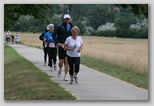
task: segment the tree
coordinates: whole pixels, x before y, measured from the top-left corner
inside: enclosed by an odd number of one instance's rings
[[[131,24],[129,18],[127,17],[123,17],[119,18],[117,21],[116,19],[115,26],[117,28],[129,29]]]
[[[16,24],[13,28],[12,30],[15,31],[20,31],[20,24]]]
[[[73,4],[71,10],[70,11],[71,17],[72,15],[72,20],[74,23],[78,21],[84,21],[83,18],[86,17],[86,13],[88,10],[86,9],[88,9],[87,5],[88,6],[87,4]]]
[[[119,37],[129,37],[129,32],[130,26],[131,24],[129,19],[131,18],[124,16],[115,21],[116,32],[116,36]]]
[[[86,32],[86,28],[84,24],[80,21],[76,21],[74,24],[74,25],[79,27],[81,35],[82,35]]]
[[[55,27],[58,26],[59,23],[60,25],[61,21],[60,17],[52,16],[51,20],[50,18],[51,21],[50,22],[54,24]]]
[[[148,4],[120,4],[120,6],[122,6],[124,8],[129,8],[132,12],[133,13],[136,15],[142,15],[142,14],[148,18]]]
[[[53,3],[52,8],[48,8],[48,10],[46,10],[46,18],[49,19],[47,18],[51,19],[55,14],[61,14],[63,11],[59,4],[54,4]]]
[[[52,7],[53,6],[46,4],[5,4],[4,7],[4,30],[6,30],[14,25],[15,23],[21,15],[29,15],[33,16],[38,19],[41,19],[43,21],[48,21],[45,16],[46,10],[49,10],[47,9]]]
[[[107,22],[113,22],[114,20],[114,16],[112,15],[114,15],[112,11],[110,11],[110,6],[113,6],[111,5],[106,5],[102,4],[104,5],[97,4],[95,5],[89,5],[89,10],[87,11],[87,15],[88,19],[87,17],[88,23],[88,25],[93,27],[95,30],[100,26],[106,23]]]

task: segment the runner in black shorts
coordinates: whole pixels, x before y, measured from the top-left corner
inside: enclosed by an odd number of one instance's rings
[[[59,62],[59,68],[58,77],[60,77],[63,65],[63,64],[65,65],[64,70],[65,71],[64,80],[67,81],[67,77],[66,76],[68,72],[69,65],[67,60],[66,51],[65,49],[64,51],[64,43],[67,38],[67,37],[71,36],[71,30],[73,26],[70,22],[70,16],[67,14],[65,14],[64,17],[64,21],[60,26],[59,24],[53,33],[53,36],[57,36],[58,44],[58,48]]]

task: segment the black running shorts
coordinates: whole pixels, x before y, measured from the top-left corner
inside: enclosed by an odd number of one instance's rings
[[[66,49],[65,51],[62,47],[58,47],[58,53],[59,59],[65,59],[65,57],[67,57],[66,53]]]

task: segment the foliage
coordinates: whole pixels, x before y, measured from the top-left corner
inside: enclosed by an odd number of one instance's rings
[[[81,22],[83,21],[76,21],[74,24],[74,26],[78,26],[80,30],[80,34],[83,35],[85,33],[86,29],[85,25]]]
[[[113,36],[131,38],[131,37],[136,38],[147,38],[148,34],[148,24],[143,27],[139,27],[141,31],[141,32],[130,29],[130,26],[137,24],[148,18],[147,13],[148,15],[148,5],[146,4],[54,4],[50,5],[42,4],[5,4],[4,6],[5,10],[4,21],[5,30],[21,31],[30,32],[40,32],[44,31],[44,30],[49,23],[54,23],[55,27],[63,22],[63,15],[66,13],[70,14],[72,23],[80,28],[81,32],[81,34],[92,35],[92,34],[100,36]],[[117,31],[112,31],[110,27],[109,29],[108,23],[110,23],[114,24],[114,29]],[[94,30],[89,30],[89,28],[91,28]],[[28,17],[32,17],[29,20]],[[101,28],[105,29],[107,30],[101,30],[103,29]]]
[[[122,4],[120,5],[124,8],[130,8],[133,14],[134,13],[135,15],[139,15],[144,14],[144,17],[145,15],[148,19],[148,4]]]
[[[47,21],[45,17],[45,13],[48,8],[51,8],[51,5],[45,4],[5,4],[4,7],[4,30],[6,30],[11,27],[14,26],[14,25],[18,19],[21,15],[28,15],[33,16],[37,19],[40,19],[45,22]]]
[[[106,23],[107,22],[113,22],[113,17],[114,19],[112,12],[107,11],[109,10],[110,5],[102,5],[96,4],[98,5],[90,5],[91,9],[90,7],[88,12],[87,10],[88,19],[86,20],[88,20],[88,24],[89,26],[93,26],[93,27],[95,30],[100,26]]]
[[[52,20],[50,22],[54,24],[55,28],[59,23],[60,25],[61,21],[60,17],[55,16],[51,16],[53,17],[49,20]]]
[[[46,24],[40,20],[38,19],[36,19],[32,16],[22,16],[24,15],[20,16],[20,17],[17,22],[17,24],[15,24],[14,28],[13,26],[11,30],[15,31],[28,32],[43,32],[45,29],[47,25],[48,24]]]
[[[120,37],[125,38],[139,38],[148,39],[148,28],[138,29],[140,30],[136,29],[130,29],[132,28],[127,29],[117,28],[116,31],[108,30],[102,31],[98,31],[91,34],[97,36],[112,37],[119,37],[122,38]]]
[[[116,32],[114,31],[108,30],[104,30],[106,31],[98,31],[94,33],[93,34],[93,35],[98,36],[111,37],[115,37],[116,36]]]

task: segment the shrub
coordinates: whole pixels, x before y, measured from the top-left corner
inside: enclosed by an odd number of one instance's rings
[[[114,37],[116,35],[115,32],[116,31],[107,30],[105,31],[98,31],[94,33],[93,34],[93,35],[98,36],[110,37]]]
[[[78,26],[80,30],[81,35],[82,35],[86,32],[86,28],[84,24],[80,21],[76,21],[75,23],[74,21],[74,26]]]

